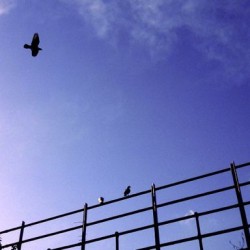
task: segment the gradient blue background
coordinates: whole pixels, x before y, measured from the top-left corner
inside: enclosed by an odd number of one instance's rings
[[[0,204],[1,229],[17,226],[23,221],[30,222],[83,207],[83,203],[96,204],[98,196],[103,196],[108,200],[120,197],[127,185],[132,185],[132,193],[148,189],[153,181],[157,186],[227,167],[233,160],[239,164],[250,160],[250,97],[250,46],[250,4],[248,0],[216,1],[194,0],[122,0],[42,0],[0,0],[0,172],[1,181]],[[34,32],[39,32],[41,52],[34,59],[28,50],[23,49],[23,44],[31,42]],[[184,215],[194,208],[182,208]],[[249,181],[250,176],[248,172],[244,175]]]

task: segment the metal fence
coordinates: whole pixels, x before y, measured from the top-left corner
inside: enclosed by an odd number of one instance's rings
[[[22,222],[21,226],[5,230],[0,232],[1,238],[14,231],[18,232],[18,240],[7,244],[1,244],[0,249],[13,249],[21,250],[25,244],[33,241],[37,241],[44,238],[48,238],[48,243],[52,237],[61,234],[65,234],[71,231],[77,231],[81,230],[81,241],[67,245],[62,245],[55,248],[47,248],[53,250],[76,248],[83,250],[87,249],[89,245],[95,242],[100,242],[109,239],[113,239],[116,250],[122,250],[120,244],[120,240],[123,236],[150,229],[154,232],[154,244],[146,247],[138,248],[138,250],[150,250],[154,249],[158,250],[162,248],[167,249],[171,246],[193,241],[198,242],[200,250],[205,249],[204,244],[204,239],[237,231],[243,231],[243,236],[245,241],[245,245],[243,249],[250,249],[250,241],[249,226],[246,213],[246,209],[250,204],[250,200],[244,201],[242,195],[242,188],[250,185],[250,181],[239,182],[238,175],[238,169],[250,167],[250,162],[240,165],[230,164],[230,167],[217,171],[187,179],[173,183],[158,187],[152,184],[151,189],[113,200],[107,201],[102,204],[90,206],[85,202],[84,208],[31,223]],[[211,197],[216,194],[225,192],[232,189],[236,196],[237,203],[200,212],[195,212],[191,214],[176,218],[160,221],[158,209],[168,207],[180,203],[205,197]],[[157,203],[157,192],[192,182],[223,174],[224,173],[229,173],[233,184],[192,195],[160,203]],[[112,234],[104,235],[100,237],[88,239],[86,236],[89,229],[92,226],[110,221],[117,220],[137,214],[139,215],[147,211],[152,212],[152,223],[144,226],[132,228],[118,232],[115,227]],[[123,200],[129,199],[150,194],[151,198],[151,205],[143,208],[93,221],[88,222],[88,216],[94,209],[99,208],[105,209],[105,207]],[[241,225],[207,233],[202,233],[200,221],[203,216],[219,213],[227,210],[237,209],[240,216],[240,223]],[[82,221],[80,225],[29,238],[24,238],[24,233],[27,228],[57,220],[79,213],[82,214]],[[161,239],[159,231],[163,226],[187,220],[192,219],[195,223],[196,231],[196,235],[189,237],[181,238],[176,240],[164,242],[164,239]]]

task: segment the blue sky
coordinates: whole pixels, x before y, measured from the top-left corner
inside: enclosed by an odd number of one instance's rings
[[[250,97],[250,52],[249,41],[250,1],[160,0],[53,0],[0,0],[0,35],[1,39],[0,54],[0,142],[1,210],[0,219],[2,229],[15,226],[23,220],[29,222],[80,208],[84,203],[95,204],[100,194],[108,200],[120,197],[127,185],[131,185],[133,193],[148,189],[153,181],[157,186],[230,166],[230,162],[242,163],[249,161],[250,135]],[[22,45],[31,42],[34,32],[39,32],[41,52],[35,59]],[[183,209],[183,215],[193,208]]]

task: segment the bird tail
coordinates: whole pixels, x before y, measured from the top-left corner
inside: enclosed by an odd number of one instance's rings
[[[26,49],[31,49],[31,46],[27,44],[24,44],[23,48],[24,47]]]

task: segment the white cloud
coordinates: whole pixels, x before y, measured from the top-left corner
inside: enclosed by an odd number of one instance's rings
[[[90,24],[93,28],[96,33],[99,37],[104,37],[108,34],[112,24],[112,18],[113,14],[117,9],[114,5],[116,4],[112,1],[109,2],[111,3],[106,3],[102,0],[61,0],[61,1],[74,6],[77,8],[78,12],[83,18],[85,22]]]
[[[9,12],[15,5],[16,1],[12,0],[0,0],[0,15],[1,15],[9,13]]]
[[[76,7],[86,23],[93,28],[93,32],[100,38],[103,38],[110,42],[119,41],[119,36],[121,33],[126,34],[129,44],[136,43],[142,46],[153,55],[157,55],[164,54],[165,59],[172,50],[174,45],[186,39],[184,31],[198,41],[193,44],[189,40],[189,46],[198,51],[206,60],[218,62],[225,75],[228,74],[229,78],[235,76],[243,78],[249,77],[248,69],[250,66],[250,49],[246,41],[249,36],[248,24],[250,13],[245,6],[237,1],[223,1],[219,2],[200,0],[188,0],[184,1],[180,0],[127,0],[121,1],[111,0],[107,1],[103,0],[60,0]]]
[[[109,21],[107,17],[107,6],[100,0],[95,0],[93,1],[81,1],[81,5],[82,4],[80,12],[82,16],[86,17],[93,25],[99,36],[106,36],[104,35],[108,32],[109,26]],[[85,12],[88,13],[88,15],[85,15]]]
[[[102,0],[61,0],[64,2],[75,5],[78,9],[79,12],[86,21],[93,25],[98,35],[115,35],[114,30],[125,27],[130,28],[131,35],[134,39],[143,40],[147,40],[152,45],[158,42],[160,38],[159,33],[167,39],[171,40],[176,38],[173,31],[182,27],[186,27],[199,36],[206,38],[211,38],[224,43],[228,42],[232,31],[230,25],[231,24],[220,23],[215,13],[217,11],[224,11],[230,14],[234,11],[235,6],[230,3],[223,4],[223,9],[219,3],[214,4],[204,0],[188,0],[184,1],[180,0],[124,0],[122,5],[115,0],[106,1]]]

